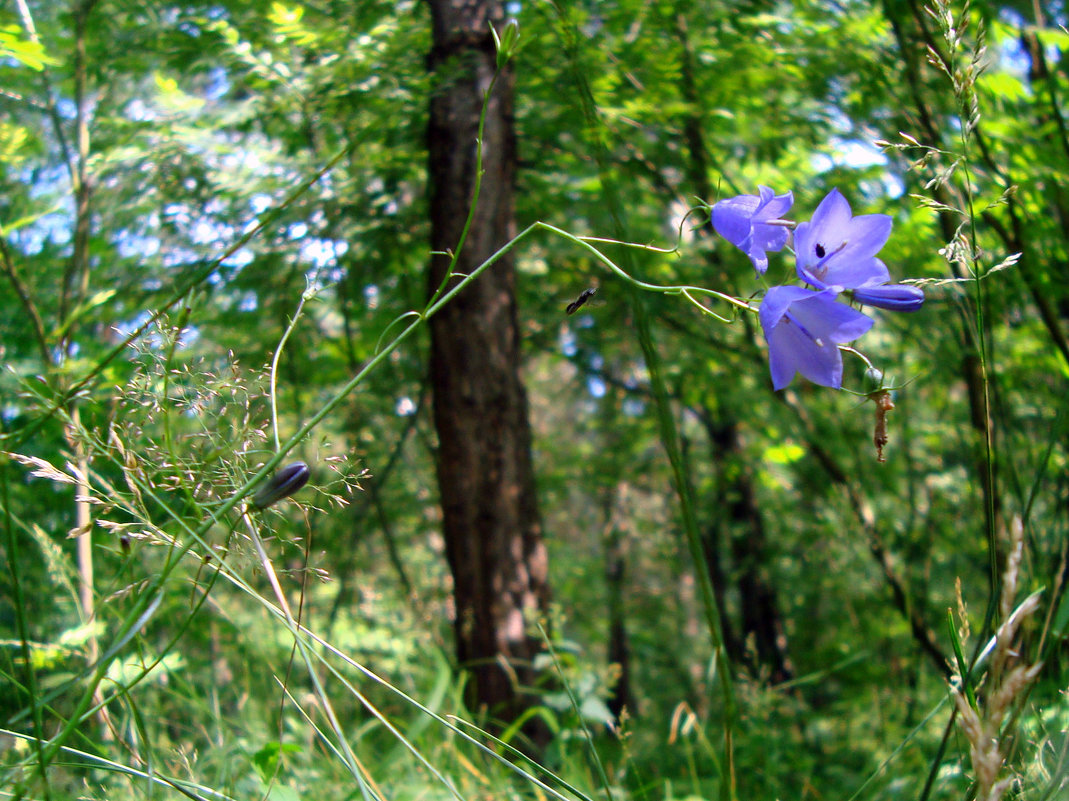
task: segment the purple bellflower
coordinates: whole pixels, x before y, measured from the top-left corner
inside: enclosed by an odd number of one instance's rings
[[[793,205],[793,192],[788,192],[782,195],[775,195],[772,189],[759,185],[759,195],[742,195],[720,201],[713,206],[711,218],[713,226],[717,233],[744,252],[750,259],[758,274],[764,274],[768,266],[767,251],[781,251],[789,239],[789,228],[781,224],[771,224],[770,221],[779,220]]]
[[[833,189],[818,206],[811,221],[799,224],[795,232],[796,268],[799,278],[817,289],[851,290],[855,299],[865,304],[895,311],[916,311],[924,302],[923,292],[918,287],[889,283],[890,277],[887,267],[876,255],[890,236],[892,221],[890,216],[882,214],[853,216],[848,202],[837,189]]]
[[[768,290],[759,308],[759,318],[769,346],[770,369],[775,391],[788,387],[797,372],[818,385],[841,389],[843,366],[841,354],[837,346],[857,339],[871,328],[873,320],[847,305],[836,302],[837,289],[826,289],[817,292],[796,286],[776,286]]]

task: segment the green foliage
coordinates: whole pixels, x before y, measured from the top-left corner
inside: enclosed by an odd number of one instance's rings
[[[125,797],[342,798],[596,796],[619,798],[963,798],[979,773],[950,688],[958,686],[981,723],[1009,676],[972,662],[1022,599],[1043,590],[1013,637],[1021,666],[1042,664],[1032,683],[1013,694],[994,734],[1015,785],[1003,798],[1060,799],[1067,785],[1067,568],[1068,316],[1064,19],[1025,19],[1013,4],[921,9],[905,3],[671,3],[523,4],[516,26],[495,33],[516,74],[518,293],[539,487],[557,609],[536,711],[557,734],[540,769],[481,734],[494,710],[468,710],[450,660],[451,600],[434,487],[435,447],[423,339],[429,19],[419,3],[27,4],[29,18],[1,13],[0,227],[5,304],[0,304],[2,479],[0,614],[0,788],[21,797]],[[762,184],[795,192],[799,220],[835,185],[860,213],[891,213],[895,230],[885,254],[894,275],[925,280],[926,308],[911,317],[882,317],[865,353],[897,378],[886,464],[875,461],[873,410],[864,399],[800,384],[778,397],[770,392],[764,343],[750,314],[711,295],[646,294],[654,352],[642,352],[630,286],[589,245],[643,283],[704,288],[745,300],[762,289],[745,257],[713,238],[696,207]],[[707,565],[689,555],[650,381],[651,364],[661,370]],[[299,459],[315,467],[309,488],[253,517],[239,501],[278,465]],[[773,592],[791,674],[781,677],[746,622],[755,581]],[[694,571],[710,569],[734,663],[717,661]],[[1002,604],[1015,520],[1023,542],[1011,603]],[[738,708],[729,745],[720,679],[728,677]],[[865,364],[847,355],[847,385],[862,392]],[[627,716],[613,719],[613,691],[627,683]],[[598,294],[572,317],[564,306],[594,285]],[[75,203],[83,172],[91,188],[88,213]],[[576,241],[576,236],[620,238],[657,247]],[[616,622],[626,635],[627,675],[618,661]],[[82,596],[90,536],[91,603]],[[792,272],[785,258],[768,275],[775,284]]]

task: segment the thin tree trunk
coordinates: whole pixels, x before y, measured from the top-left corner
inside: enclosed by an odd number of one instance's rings
[[[725,647],[733,662],[746,662],[748,641],[752,638],[758,662],[768,668],[770,681],[781,682],[794,676],[789,656],[785,628],[775,590],[766,577],[765,535],[762,515],[758,506],[752,473],[744,467],[747,462],[738,423],[739,415],[726,398],[716,409],[704,408],[702,417],[713,451],[713,462],[718,466],[721,500],[728,513],[710,527],[705,537],[707,565],[722,609],[725,584],[721,562],[719,531],[726,530],[730,538],[733,566],[737,576],[741,611],[740,637],[734,638],[726,614],[724,622]],[[700,111],[702,104],[696,78],[698,65],[689,37],[686,17],[680,13],[676,18],[675,33],[680,46],[680,75],[681,91],[686,103],[682,124],[689,157],[686,161],[687,178],[700,197],[711,198],[714,193],[709,177],[710,156]],[[709,265],[720,278],[720,283],[730,287],[733,282],[714,252],[709,255]]]
[[[608,600],[607,608],[609,637],[607,655],[610,665],[616,665],[619,673],[607,702],[608,708],[617,722],[621,721],[625,708],[633,719],[637,711],[631,688],[631,649],[625,610],[626,578],[628,559],[628,550],[626,534],[616,520],[617,496],[622,506],[628,488],[626,482],[619,482],[613,491],[605,493],[605,504],[604,513],[606,521],[603,533],[603,540],[606,552],[605,577]]]
[[[741,638],[736,644],[743,651],[736,658],[745,661],[751,657],[746,652],[752,645],[757,662],[770,670],[769,677],[774,684],[791,679],[794,673],[787,647],[786,632],[775,591],[766,574],[767,557],[763,519],[758,504],[751,471],[744,466],[742,442],[737,423],[714,422],[710,410],[702,417],[715,452],[737,461],[720,463],[721,497],[717,505],[721,510],[729,534],[734,572],[737,576],[741,618]]]
[[[526,394],[519,376],[520,354],[513,261],[506,255],[431,319],[431,375],[435,421],[439,442],[437,466],[447,555],[454,581],[456,646],[460,665],[471,673],[471,700],[498,722],[512,720],[530,704],[531,696],[518,692],[535,681],[532,659],[542,647],[539,639],[529,636],[528,617],[543,612],[548,598],[547,563],[536,501]],[[483,1],[429,0],[433,25],[433,48],[428,62],[435,75],[428,133],[433,258],[429,270],[429,293],[433,293],[447,278],[450,256],[458,247],[475,189],[479,112],[495,71],[495,52],[488,22],[501,26],[502,5]],[[510,239],[514,231],[512,196],[515,164],[511,71],[497,79],[487,113],[482,143],[482,190],[454,274],[468,274]],[[540,741],[544,732],[528,732]]]

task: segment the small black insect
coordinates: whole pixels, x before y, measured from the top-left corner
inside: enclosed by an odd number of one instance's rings
[[[588,288],[581,293],[576,300],[570,303],[566,308],[566,315],[572,315],[577,311],[596,293],[597,289],[595,288]]]
[[[815,249],[815,251],[818,258],[823,258],[826,254],[825,248],[821,244],[817,243]]]

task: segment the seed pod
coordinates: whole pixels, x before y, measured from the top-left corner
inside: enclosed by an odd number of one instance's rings
[[[884,390],[875,394],[876,416],[874,435],[874,442],[877,452],[877,460],[882,463],[886,461],[883,451],[889,440],[887,432],[886,414],[895,407],[889,391]]]
[[[295,462],[281,469],[272,477],[261,486],[253,496],[252,503],[257,509],[265,509],[278,501],[295,493],[305,485],[310,477],[310,468],[303,462]]]

